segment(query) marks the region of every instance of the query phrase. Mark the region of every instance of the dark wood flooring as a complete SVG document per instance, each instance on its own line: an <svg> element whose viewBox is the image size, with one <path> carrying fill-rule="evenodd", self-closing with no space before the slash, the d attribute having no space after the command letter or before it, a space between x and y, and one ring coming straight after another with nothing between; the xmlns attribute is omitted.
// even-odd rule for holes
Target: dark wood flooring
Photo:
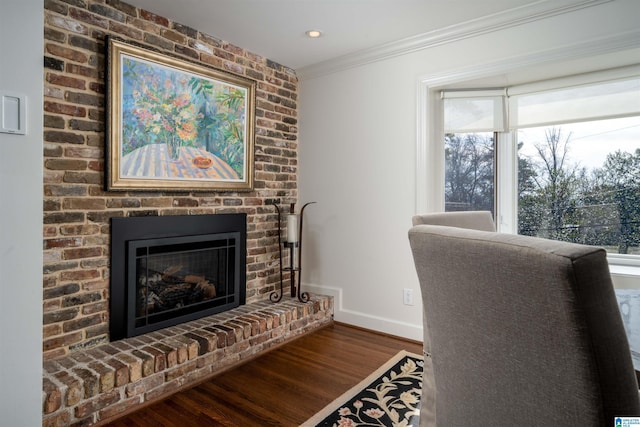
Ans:
<svg viewBox="0 0 640 427"><path fill-rule="evenodd" d="M404 349L421 355L422 349L421 343L380 334L340 324L334 324L297 339L190 389L182 391L166 399L134 412L105 425L111 427L158 427L255 426L298 426L339 396L358 383L399 351Z"/></svg>

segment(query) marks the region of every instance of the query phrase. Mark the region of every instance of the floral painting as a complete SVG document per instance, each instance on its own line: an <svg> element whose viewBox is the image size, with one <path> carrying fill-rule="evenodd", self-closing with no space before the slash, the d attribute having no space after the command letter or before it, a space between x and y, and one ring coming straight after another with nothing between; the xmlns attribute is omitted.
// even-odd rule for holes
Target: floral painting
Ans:
<svg viewBox="0 0 640 427"><path fill-rule="evenodd" d="M248 190L252 188L253 166L253 134L255 81L235 76L163 55L111 39L109 43L109 136L108 140L109 162L107 182L109 189L236 190Z"/></svg>

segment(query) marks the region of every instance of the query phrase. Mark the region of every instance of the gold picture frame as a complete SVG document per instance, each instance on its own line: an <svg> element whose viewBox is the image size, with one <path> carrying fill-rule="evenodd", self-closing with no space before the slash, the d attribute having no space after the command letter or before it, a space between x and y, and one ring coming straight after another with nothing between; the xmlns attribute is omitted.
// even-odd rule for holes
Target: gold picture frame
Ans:
<svg viewBox="0 0 640 427"><path fill-rule="evenodd" d="M166 55L112 38L107 39L107 124L105 182L106 190L229 191L248 191L253 189L254 163L255 81Z"/></svg>

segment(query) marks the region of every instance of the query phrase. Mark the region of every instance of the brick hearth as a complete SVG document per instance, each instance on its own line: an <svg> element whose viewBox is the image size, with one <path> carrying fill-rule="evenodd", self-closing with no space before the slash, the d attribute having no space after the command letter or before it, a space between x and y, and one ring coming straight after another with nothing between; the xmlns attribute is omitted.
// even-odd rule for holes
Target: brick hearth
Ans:
<svg viewBox="0 0 640 427"><path fill-rule="evenodd" d="M185 387L194 385L212 376L239 364L289 340L331 323L333 314L333 298L314 294L309 302L301 303L286 296L281 303L261 301L197 320L136 337L105 344L44 362L43 395L44 412L43 426L89 426L145 404L168 396Z"/></svg>

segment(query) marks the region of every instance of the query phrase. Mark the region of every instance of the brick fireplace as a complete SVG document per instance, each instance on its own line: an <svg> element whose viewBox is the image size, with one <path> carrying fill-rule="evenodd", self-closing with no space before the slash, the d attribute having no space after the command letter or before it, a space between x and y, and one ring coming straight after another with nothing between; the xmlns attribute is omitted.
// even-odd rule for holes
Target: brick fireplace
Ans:
<svg viewBox="0 0 640 427"><path fill-rule="evenodd" d="M317 295L308 303L293 302L286 298L276 306L267 299L279 283L277 215L271 203L287 204L297 202L298 81L294 71L261 56L177 22L117 0L45 0L44 5L44 92L43 345L44 374L43 399L44 425L86 425L189 385L294 337L327 323L331 318L332 300ZM254 189L246 192L104 191L105 145L105 39L112 35L169 55L256 80ZM111 219L220 215L241 214L246 217L245 305L180 324L120 340L111 338Z"/></svg>
<svg viewBox="0 0 640 427"><path fill-rule="evenodd" d="M114 340L135 336L238 307L246 302L246 214L231 214L120 218L112 218L110 309L110 339Z"/></svg>
<svg viewBox="0 0 640 427"><path fill-rule="evenodd" d="M266 299L279 281L277 231L277 215L270 203L276 201L282 205L297 202L297 111L298 82L294 71L229 43L118 0L46 0L45 6L44 136L44 359L48 360L109 342L110 224L112 218L153 217L241 213L247 216L246 302L251 303ZM104 191L105 140L105 37L109 35L116 36L201 65L218 68L257 81L256 100L254 190L246 192Z"/></svg>
<svg viewBox="0 0 640 427"><path fill-rule="evenodd" d="M329 297L314 294L307 303L287 297L277 304L268 299L245 305L246 265L246 214L230 214L113 218L111 225L111 267L110 342L44 361L43 370L43 426L87 426L102 422L196 384L298 336L328 324L333 319L333 300ZM204 286L210 286L213 291L208 295L204 295Z"/></svg>

